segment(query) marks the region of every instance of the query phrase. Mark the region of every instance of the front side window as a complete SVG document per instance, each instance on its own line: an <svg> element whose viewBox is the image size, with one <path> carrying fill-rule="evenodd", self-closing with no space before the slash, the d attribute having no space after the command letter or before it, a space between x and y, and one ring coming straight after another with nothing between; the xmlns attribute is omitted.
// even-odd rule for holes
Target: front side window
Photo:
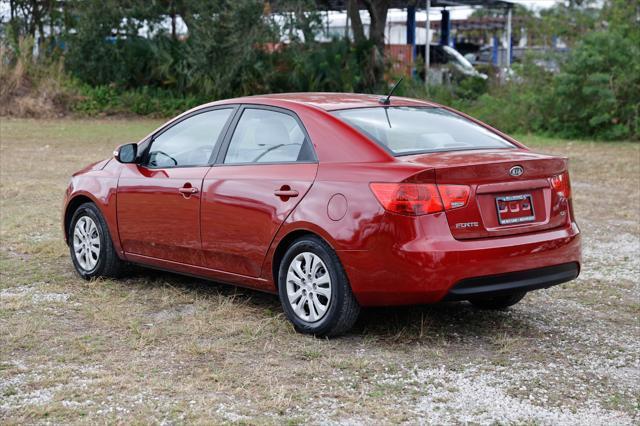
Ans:
<svg viewBox="0 0 640 426"><path fill-rule="evenodd" d="M224 160L224 164L238 164L255 163L302 162L313 161L314 157L310 143L307 139L305 134L295 118L285 113L270 110L251 108L246 108L239 120L231 140Z"/></svg>
<svg viewBox="0 0 640 426"><path fill-rule="evenodd" d="M192 116L178 123L162 133L154 139L147 155L147 165L152 168L182 167L191 166L204 166L208 164L214 148L227 121L234 109L226 108L208 111Z"/></svg>
<svg viewBox="0 0 640 426"><path fill-rule="evenodd" d="M428 107L374 107L368 108L349 109L334 111L335 115L363 133L376 142L397 156L438 151L479 149L516 148L510 142L485 128L459 115L442 108Z"/></svg>

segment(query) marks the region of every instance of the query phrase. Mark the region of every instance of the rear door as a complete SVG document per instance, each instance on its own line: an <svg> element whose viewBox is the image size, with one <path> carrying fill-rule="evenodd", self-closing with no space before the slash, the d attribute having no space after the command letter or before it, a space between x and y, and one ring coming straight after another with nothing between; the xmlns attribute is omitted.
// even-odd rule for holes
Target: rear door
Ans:
<svg viewBox="0 0 640 426"><path fill-rule="evenodd" d="M267 251L279 227L311 187L317 171L317 163L311 142L301 122L294 113L283 109L255 106L245 106L239 112L231 126L233 132L221 150L217 163L205 177L202 192L202 241L205 266L217 270L254 277L260 276L262 264Z"/></svg>
<svg viewBox="0 0 640 426"><path fill-rule="evenodd" d="M200 206L203 179L209 170L223 136L233 114L233 106L202 111L186 117L154 135L139 164L127 164L118 181L117 210L119 234L125 253L167 260L192 265L201 265Z"/></svg>

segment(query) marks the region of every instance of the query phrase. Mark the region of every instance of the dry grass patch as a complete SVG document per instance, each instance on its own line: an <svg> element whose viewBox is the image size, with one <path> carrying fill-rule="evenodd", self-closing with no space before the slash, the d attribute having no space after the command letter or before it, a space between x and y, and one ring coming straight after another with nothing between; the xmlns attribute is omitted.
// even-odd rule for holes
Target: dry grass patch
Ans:
<svg viewBox="0 0 640 426"><path fill-rule="evenodd" d="M37 117L50 117L61 116L65 114L71 101L76 96L70 86L68 77L64 71L63 64L61 60L51 61L33 55L34 39L22 39L16 49L9 48L3 39L0 43L0 87L0 116Z"/></svg>

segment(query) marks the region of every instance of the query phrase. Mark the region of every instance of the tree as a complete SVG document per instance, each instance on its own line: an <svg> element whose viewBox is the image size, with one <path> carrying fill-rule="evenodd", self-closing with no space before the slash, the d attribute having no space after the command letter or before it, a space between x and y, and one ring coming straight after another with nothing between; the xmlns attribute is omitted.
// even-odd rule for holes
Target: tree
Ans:
<svg viewBox="0 0 640 426"><path fill-rule="evenodd" d="M385 30L388 11L391 1L387 0L349 0L347 5L348 13L351 19L351 25L354 37L354 42L359 45L370 44L370 57L368 63L368 71L365 75L371 87L376 87L383 81L385 66L384 58ZM361 20L359 10L360 10L359 3L363 3L370 17L369 37L365 37L364 27Z"/></svg>

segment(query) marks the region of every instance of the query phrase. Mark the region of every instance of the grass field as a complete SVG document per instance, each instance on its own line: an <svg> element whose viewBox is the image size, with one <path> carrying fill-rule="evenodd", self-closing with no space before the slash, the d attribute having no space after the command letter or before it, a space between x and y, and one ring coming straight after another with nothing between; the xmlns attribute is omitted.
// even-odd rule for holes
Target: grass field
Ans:
<svg viewBox="0 0 640 426"><path fill-rule="evenodd" d="M0 130L0 423L154 423L361 424L414 423L638 424L640 417L640 144L574 142L524 136L520 140L542 151L570 156L575 208L584 239L584 267L578 281L528 295L523 302L506 312L482 312L463 302L422 307L366 310L349 336L327 341L294 333L274 296L179 276L137 269L127 279L84 282L74 274L60 226L62 196L70 174L89 162L108 157L117 144L134 141L154 128L159 122L134 120L77 120L35 121L1 119Z"/></svg>

